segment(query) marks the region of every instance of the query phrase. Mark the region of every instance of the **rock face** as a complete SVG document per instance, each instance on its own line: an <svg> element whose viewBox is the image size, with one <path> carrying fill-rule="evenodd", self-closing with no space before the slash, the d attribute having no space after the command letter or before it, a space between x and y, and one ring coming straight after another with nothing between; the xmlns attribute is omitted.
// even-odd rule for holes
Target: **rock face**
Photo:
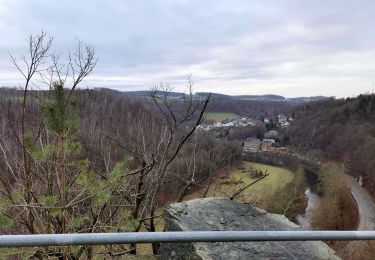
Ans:
<svg viewBox="0 0 375 260"><path fill-rule="evenodd" d="M165 227L166 231L205 231L266 230L298 230L299 226L291 222L283 216L275 214L271 214L247 204L241 204L222 198L208 198L204 199L199 199L173 204L167 207L164 212ZM165 243L161 245L160 252L162 259L275 259L341 259L325 243L317 241L310 242L292 241L277 241L275 242L246 242L184 243Z"/></svg>

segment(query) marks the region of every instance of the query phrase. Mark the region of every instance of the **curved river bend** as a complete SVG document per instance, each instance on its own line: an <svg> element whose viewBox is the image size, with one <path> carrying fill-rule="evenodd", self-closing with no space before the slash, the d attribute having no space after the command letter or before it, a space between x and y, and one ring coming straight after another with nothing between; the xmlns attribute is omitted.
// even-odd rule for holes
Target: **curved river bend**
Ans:
<svg viewBox="0 0 375 260"><path fill-rule="evenodd" d="M318 180L318 176L313 172L309 170L305 169L305 174L308 185L308 187L305 191L305 197L306 195L308 201L307 206L304 213L299 215L297 215L296 220L297 224L301 226L301 228L305 230L309 230L311 229L311 225L313 212L315 209L319 201L319 195L314 192L316 184L317 184Z"/></svg>
<svg viewBox="0 0 375 260"><path fill-rule="evenodd" d="M304 214L297 215L296 220L298 224L299 225L300 225L303 230L311 230L312 214L319 200L319 196L316 193L312 192L310 188L307 188L305 191L305 196L307 197L308 201L307 206L305 210Z"/></svg>

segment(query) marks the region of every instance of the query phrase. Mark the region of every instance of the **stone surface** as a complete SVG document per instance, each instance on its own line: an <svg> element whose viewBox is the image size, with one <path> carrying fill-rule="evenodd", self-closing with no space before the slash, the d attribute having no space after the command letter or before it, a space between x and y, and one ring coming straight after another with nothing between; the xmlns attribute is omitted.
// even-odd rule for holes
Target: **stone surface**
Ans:
<svg viewBox="0 0 375 260"><path fill-rule="evenodd" d="M283 216L275 214L271 214L247 204L241 204L222 198L204 198L173 204L164 209L165 231L206 231L265 230L298 230L299 226L291 222ZM164 259L341 259L325 243L318 241L307 241L303 242L299 241L277 241L275 242L228 242L202 243L163 243L160 249L161 258Z"/></svg>

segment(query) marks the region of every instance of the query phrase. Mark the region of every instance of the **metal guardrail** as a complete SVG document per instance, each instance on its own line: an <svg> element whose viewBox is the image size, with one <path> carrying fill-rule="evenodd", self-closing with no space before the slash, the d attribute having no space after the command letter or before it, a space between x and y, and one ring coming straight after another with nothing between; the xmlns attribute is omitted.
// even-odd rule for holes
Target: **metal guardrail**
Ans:
<svg viewBox="0 0 375 260"><path fill-rule="evenodd" d="M55 234L19 235L0 235L0 247L29 247L52 246L85 245L114 244L145 243L161 243L166 242L170 243L185 242L221 242L256 241L305 241L328 240L375 240L375 231L190 231L188 232L137 232L115 233L89 233Z"/></svg>

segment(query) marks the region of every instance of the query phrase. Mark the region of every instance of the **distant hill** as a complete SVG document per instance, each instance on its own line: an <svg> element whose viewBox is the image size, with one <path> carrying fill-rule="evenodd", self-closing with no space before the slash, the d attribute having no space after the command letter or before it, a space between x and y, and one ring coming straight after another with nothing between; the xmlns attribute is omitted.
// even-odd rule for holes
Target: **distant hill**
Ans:
<svg viewBox="0 0 375 260"><path fill-rule="evenodd" d="M121 94L121 91L116 90L108 88L96 88L93 90L109 94Z"/></svg>
<svg viewBox="0 0 375 260"><path fill-rule="evenodd" d="M286 99L285 97L278 95L271 94L268 94L264 95L241 95L233 96L234 98L247 100L251 100L268 101L285 101Z"/></svg>
<svg viewBox="0 0 375 260"><path fill-rule="evenodd" d="M211 95L213 98L218 99L231 99L232 97L232 96L224 94L216 93L211 93ZM210 93L211 92L196 92L195 95L199 96L204 97L208 96Z"/></svg>
<svg viewBox="0 0 375 260"><path fill-rule="evenodd" d="M287 98L286 101L299 102L306 102L317 101L326 100L330 99L330 97L322 96L313 96L309 97L303 97L291 98Z"/></svg>
<svg viewBox="0 0 375 260"><path fill-rule="evenodd" d="M125 96L145 97L149 97L150 95L150 91L120 91L107 88L98 88L94 89L102 92L109 93L121 94ZM170 97L177 98L181 98L186 94L179 92L170 92ZM161 95L164 93L161 91L157 91L157 94Z"/></svg>
<svg viewBox="0 0 375 260"><path fill-rule="evenodd" d="M212 97L217 100L239 100L262 101L273 101L286 102L301 103L313 101L328 100L330 97L320 96L304 97L290 98L286 98L282 96L273 94L257 95L229 95L217 93L211 93ZM97 88L96 90L108 93L114 93L132 97L147 97L150 95L150 91L119 91L107 88ZM181 92L170 92L170 96L174 98L182 98L185 94ZM197 92L194 94L198 97L204 97L208 96L211 92ZM162 94L162 92L159 93Z"/></svg>

